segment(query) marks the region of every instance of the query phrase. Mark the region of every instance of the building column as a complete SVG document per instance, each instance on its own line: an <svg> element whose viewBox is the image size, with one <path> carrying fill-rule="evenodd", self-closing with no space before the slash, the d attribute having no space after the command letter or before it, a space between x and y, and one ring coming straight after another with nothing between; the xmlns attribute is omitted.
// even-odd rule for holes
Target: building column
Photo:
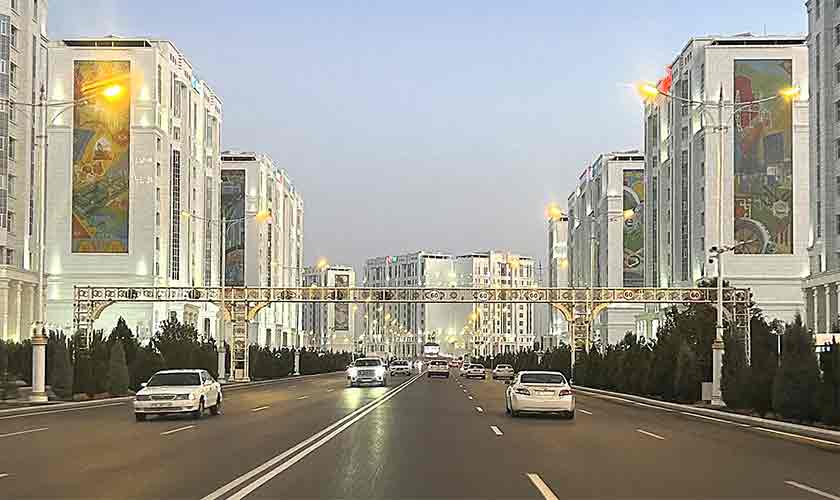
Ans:
<svg viewBox="0 0 840 500"><path fill-rule="evenodd" d="M29 302L28 314L26 318L27 323L25 330L27 333L26 337L31 336L31 328L37 316L37 285L31 284L27 286L28 304Z"/></svg>
<svg viewBox="0 0 840 500"><path fill-rule="evenodd" d="M8 296L8 280L0 280L0 339L5 340L10 340L9 333L9 319Z"/></svg>
<svg viewBox="0 0 840 500"><path fill-rule="evenodd" d="M20 282L16 281L13 285L14 295L13 297L15 305L15 328L14 333L16 342L20 342L23 338L22 331L22 287Z"/></svg>
<svg viewBox="0 0 840 500"><path fill-rule="evenodd" d="M831 285L827 283L824 287L825 313L825 332L827 333L832 331L833 324L837 316L836 310L832 307L832 303L833 295L831 291Z"/></svg>
<svg viewBox="0 0 840 500"><path fill-rule="evenodd" d="M811 296L813 316L810 325L814 333L818 333L819 304L818 292L819 288L814 286L811 290Z"/></svg>

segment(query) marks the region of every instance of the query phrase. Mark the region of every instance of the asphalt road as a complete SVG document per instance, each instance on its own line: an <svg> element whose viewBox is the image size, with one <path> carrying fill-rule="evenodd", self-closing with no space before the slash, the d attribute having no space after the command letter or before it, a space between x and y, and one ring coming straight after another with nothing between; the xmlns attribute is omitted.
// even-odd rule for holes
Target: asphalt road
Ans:
<svg viewBox="0 0 840 500"><path fill-rule="evenodd" d="M733 424L578 394L578 411L575 421L540 417L514 418L504 415L504 383L485 380L398 378L386 388L347 388L341 374L226 391L225 415L193 421L187 418L159 419L142 423L134 422L129 403L59 412L0 416L0 498L8 498L444 498L840 498L840 447L835 450Z"/></svg>

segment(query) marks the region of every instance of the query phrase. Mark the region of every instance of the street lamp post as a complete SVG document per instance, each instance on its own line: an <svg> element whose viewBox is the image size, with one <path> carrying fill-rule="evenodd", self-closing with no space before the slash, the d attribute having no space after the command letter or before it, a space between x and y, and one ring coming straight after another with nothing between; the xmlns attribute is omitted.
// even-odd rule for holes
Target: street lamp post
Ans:
<svg viewBox="0 0 840 500"><path fill-rule="evenodd" d="M649 82L639 82L636 86L638 92L643 99L649 102L660 96L692 106L700 106L702 112L712 109L717 110L717 125L712 129L718 133L717 169L717 232L718 246L710 248L710 252L717 262L717 318L715 339L712 346L713 352L712 388L711 405L716 406L724 406L721 389L722 369L722 361L724 349L723 334L723 270L721 254L732 250L746 243L737 244L728 248L723 245L724 232L723 227L723 150L725 145L724 132L729 128L724 122L724 117L723 113L725 108L732 108L732 116L742 109L747 107L759 105L780 98L794 100L800 95L800 89L796 86L780 89L776 95L756 100L740 102L728 102L724 100L723 84L721 83L717 101L701 101L677 96L670 93Z"/></svg>
<svg viewBox="0 0 840 500"><path fill-rule="evenodd" d="M38 217L38 292L39 300L36 319L31 328L32 360L32 390L30 402L46 402L48 398L46 392L46 353L47 337L45 332L46 312L46 248L45 244L46 234L46 186L48 143L48 130L47 111L49 107L64 107L50 119L49 125L53 124L63 113L77 105L87 103L96 97L103 97L110 100L118 99L126 88L119 82L122 78L108 80L100 85L90 85L92 93L71 101L48 103L45 87L42 83L39 94L39 103L14 103L7 101L8 106L22 106L40 110L41 132L41 148L38 187L39 198L38 205L39 210Z"/></svg>

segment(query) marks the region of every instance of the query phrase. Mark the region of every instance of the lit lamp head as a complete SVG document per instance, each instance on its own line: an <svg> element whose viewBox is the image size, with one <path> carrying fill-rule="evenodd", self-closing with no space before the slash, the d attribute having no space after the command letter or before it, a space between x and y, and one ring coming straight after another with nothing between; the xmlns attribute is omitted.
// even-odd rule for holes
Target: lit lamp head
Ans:
<svg viewBox="0 0 840 500"><path fill-rule="evenodd" d="M259 210L255 216L255 220L260 223L264 223L268 221L271 217L271 211L269 210Z"/></svg>
<svg viewBox="0 0 840 500"><path fill-rule="evenodd" d="M625 221L633 218L636 212L632 209L626 209L628 210L624 210L622 214L623 218Z"/></svg>
<svg viewBox="0 0 840 500"><path fill-rule="evenodd" d="M117 84L113 84L105 87L101 92L104 97L109 100L114 100L119 98L123 94L125 89L123 85Z"/></svg>
<svg viewBox="0 0 840 500"><path fill-rule="evenodd" d="M801 92L799 87L794 86L790 87L784 88L779 91L779 96L790 100L794 100L798 98Z"/></svg>
<svg viewBox="0 0 840 500"><path fill-rule="evenodd" d="M650 82L640 81L635 83L635 88L640 97L645 101L651 101L660 95L661 93L657 86Z"/></svg>

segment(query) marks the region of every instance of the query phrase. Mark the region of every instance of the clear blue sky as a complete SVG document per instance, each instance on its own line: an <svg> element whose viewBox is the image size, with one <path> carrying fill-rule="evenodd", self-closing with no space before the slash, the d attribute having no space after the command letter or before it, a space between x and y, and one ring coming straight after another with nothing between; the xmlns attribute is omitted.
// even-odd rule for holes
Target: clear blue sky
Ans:
<svg viewBox="0 0 840 500"><path fill-rule="evenodd" d="M546 201L565 201L579 173L599 152L642 147L641 106L625 84L639 78L656 78L690 37L708 34L763 33L796 34L808 31L803 0L705 0L701 2L607 0L599 2L470 0L378 1L203 0L199 1L51 0L49 18L50 37L118 35L172 39L224 100L223 147L268 152L295 180L306 202L305 252L308 263L323 255L333 262L359 266L367 257L424 249L461 252L491 248L529 253L545 264L547 248L543 210Z"/></svg>

